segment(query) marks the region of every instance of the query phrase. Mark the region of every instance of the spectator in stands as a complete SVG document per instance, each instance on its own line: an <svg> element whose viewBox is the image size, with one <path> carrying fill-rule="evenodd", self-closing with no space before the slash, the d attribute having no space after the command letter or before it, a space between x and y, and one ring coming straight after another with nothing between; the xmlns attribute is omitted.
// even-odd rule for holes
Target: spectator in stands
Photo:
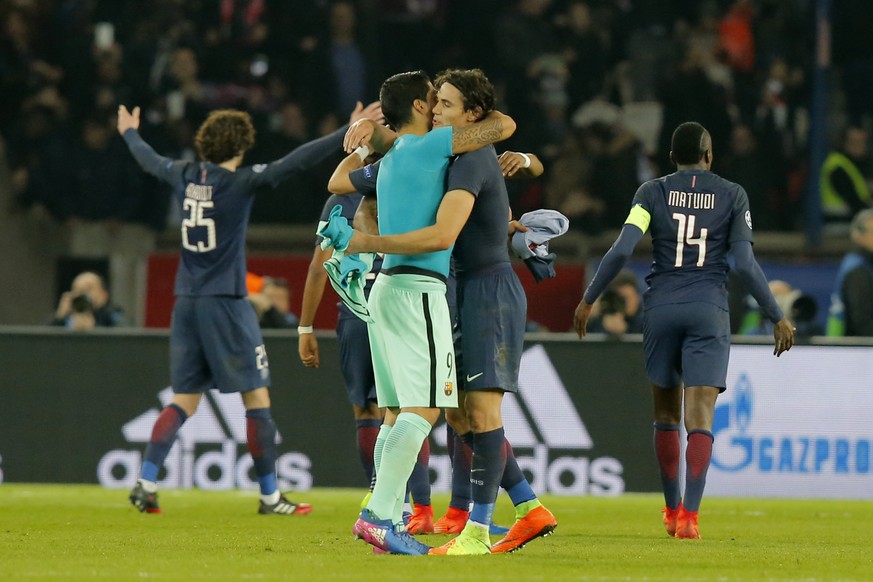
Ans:
<svg viewBox="0 0 873 582"><path fill-rule="evenodd" d="M298 316L290 311L290 290L287 280L283 278L264 277L259 293L250 293L247 298L253 305L258 316L259 325L263 329L288 329L296 327L299 322Z"/></svg>
<svg viewBox="0 0 873 582"><path fill-rule="evenodd" d="M840 146L828 155L821 170L820 185L822 210L825 220L834 223L847 223L860 210L871 207L871 191L869 182L870 170L870 162L868 144L870 137L868 132L861 127L849 126L841 135Z"/></svg>
<svg viewBox="0 0 873 582"><path fill-rule="evenodd" d="M109 293L106 287L104 279L96 273L87 271L79 274L74 279L70 290L62 294L51 325L77 330L86 330L98 327L114 327L126 325L123 311L109 301Z"/></svg>
<svg viewBox="0 0 873 582"><path fill-rule="evenodd" d="M846 255L839 269L833 293L828 322L827 336L873 336L873 280L873 209L864 209L855 215L850 227L851 238L856 248Z"/></svg>
<svg viewBox="0 0 873 582"><path fill-rule="evenodd" d="M642 333L643 327L641 306L642 302L636 275L629 269L622 269L616 276L598 301L599 307L597 315L592 317L589 328L592 332L604 333L615 338L619 338L628 333L635 334Z"/></svg>

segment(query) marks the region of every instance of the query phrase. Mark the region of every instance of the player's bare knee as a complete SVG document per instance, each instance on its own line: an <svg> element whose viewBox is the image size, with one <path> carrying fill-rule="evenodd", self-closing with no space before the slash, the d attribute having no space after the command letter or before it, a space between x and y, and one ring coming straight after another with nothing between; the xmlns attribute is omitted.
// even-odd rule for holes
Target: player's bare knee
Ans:
<svg viewBox="0 0 873 582"><path fill-rule="evenodd" d="M264 408L269 408L271 405L269 393L268 389L265 387L261 387L250 391L240 393L241 394L245 409L248 410Z"/></svg>
<svg viewBox="0 0 873 582"><path fill-rule="evenodd" d="M470 431L470 427L467 421L465 410L458 408L446 408L445 413L446 421L457 434L465 434Z"/></svg>

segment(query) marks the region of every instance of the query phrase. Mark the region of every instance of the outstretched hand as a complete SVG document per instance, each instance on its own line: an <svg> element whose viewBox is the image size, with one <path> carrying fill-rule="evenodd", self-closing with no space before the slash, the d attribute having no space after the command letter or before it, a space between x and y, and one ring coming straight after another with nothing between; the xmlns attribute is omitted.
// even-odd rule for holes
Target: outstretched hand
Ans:
<svg viewBox="0 0 873 582"><path fill-rule="evenodd" d="M349 123L352 124L362 119L369 119L380 124L384 122L384 115L383 115L380 101L375 101L366 106L359 100L349 118Z"/></svg>
<svg viewBox="0 0 873 582"><path fill-rule="evenodd" d="M119 134L123 135L127 129L132 129L137 130L140 125L140 107L138 106L134 107L131 113L124 105L119 105L117 117L117 127Z"/></svg>
<svg viewBox="0 0 873 582"><path fill-rule="evenodd" d="M574 313L573 325L575 330L580 338L581 338L587 334L587 326L590 318L593 305L588 303L583 298L579 303Z"/></svg>
<svg viewBox="0 0 873 582"><path fill-rule="evenodd" d="M774 327L774 341L775 339L774 355L778 357L783 353L790 350L794 344L796 328L792 324L785 316Z"/></svg>

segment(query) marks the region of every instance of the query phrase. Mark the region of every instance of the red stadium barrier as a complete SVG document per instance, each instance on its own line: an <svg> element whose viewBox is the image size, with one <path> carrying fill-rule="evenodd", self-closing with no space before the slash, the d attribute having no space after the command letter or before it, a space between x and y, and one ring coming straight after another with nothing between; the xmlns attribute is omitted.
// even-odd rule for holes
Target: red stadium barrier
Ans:
<svg viewBox="0 0 873 582"><path fill-rule="evenodd" d="M562 332L570 330L573 312L581 296L584 280L584 267L580 265L556 265L557 277L537 284L524 265L516 262L514 267L520 278L528 299L528 318L551 331ZM169 327L173 301L173 290L175 274L179 259L177 254L155 254L149 257L145 325L149 327ZM254 255L248 257L248 269L255 274L286 278L292 293L292 310L299 314L305 280L311 256L305 255ZM314 326L319 329L333 329L336 324L336 303L338 299L332 288L327 284L324 298L315 318Z"/></svg>

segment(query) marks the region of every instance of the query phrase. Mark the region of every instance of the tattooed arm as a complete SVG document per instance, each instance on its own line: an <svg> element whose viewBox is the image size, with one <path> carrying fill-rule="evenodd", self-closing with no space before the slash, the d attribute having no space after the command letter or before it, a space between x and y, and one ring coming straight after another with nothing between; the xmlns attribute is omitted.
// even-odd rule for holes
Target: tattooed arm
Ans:
<svg viewBox="0 0 873 582"><path fill-rule="evenodd" d="M512 118L497 111L492 111L482 120L466 127L454 129L452 144L452 154L458 154L479 149L487 145L508 139L515 131L516 125Z"/></svg>

